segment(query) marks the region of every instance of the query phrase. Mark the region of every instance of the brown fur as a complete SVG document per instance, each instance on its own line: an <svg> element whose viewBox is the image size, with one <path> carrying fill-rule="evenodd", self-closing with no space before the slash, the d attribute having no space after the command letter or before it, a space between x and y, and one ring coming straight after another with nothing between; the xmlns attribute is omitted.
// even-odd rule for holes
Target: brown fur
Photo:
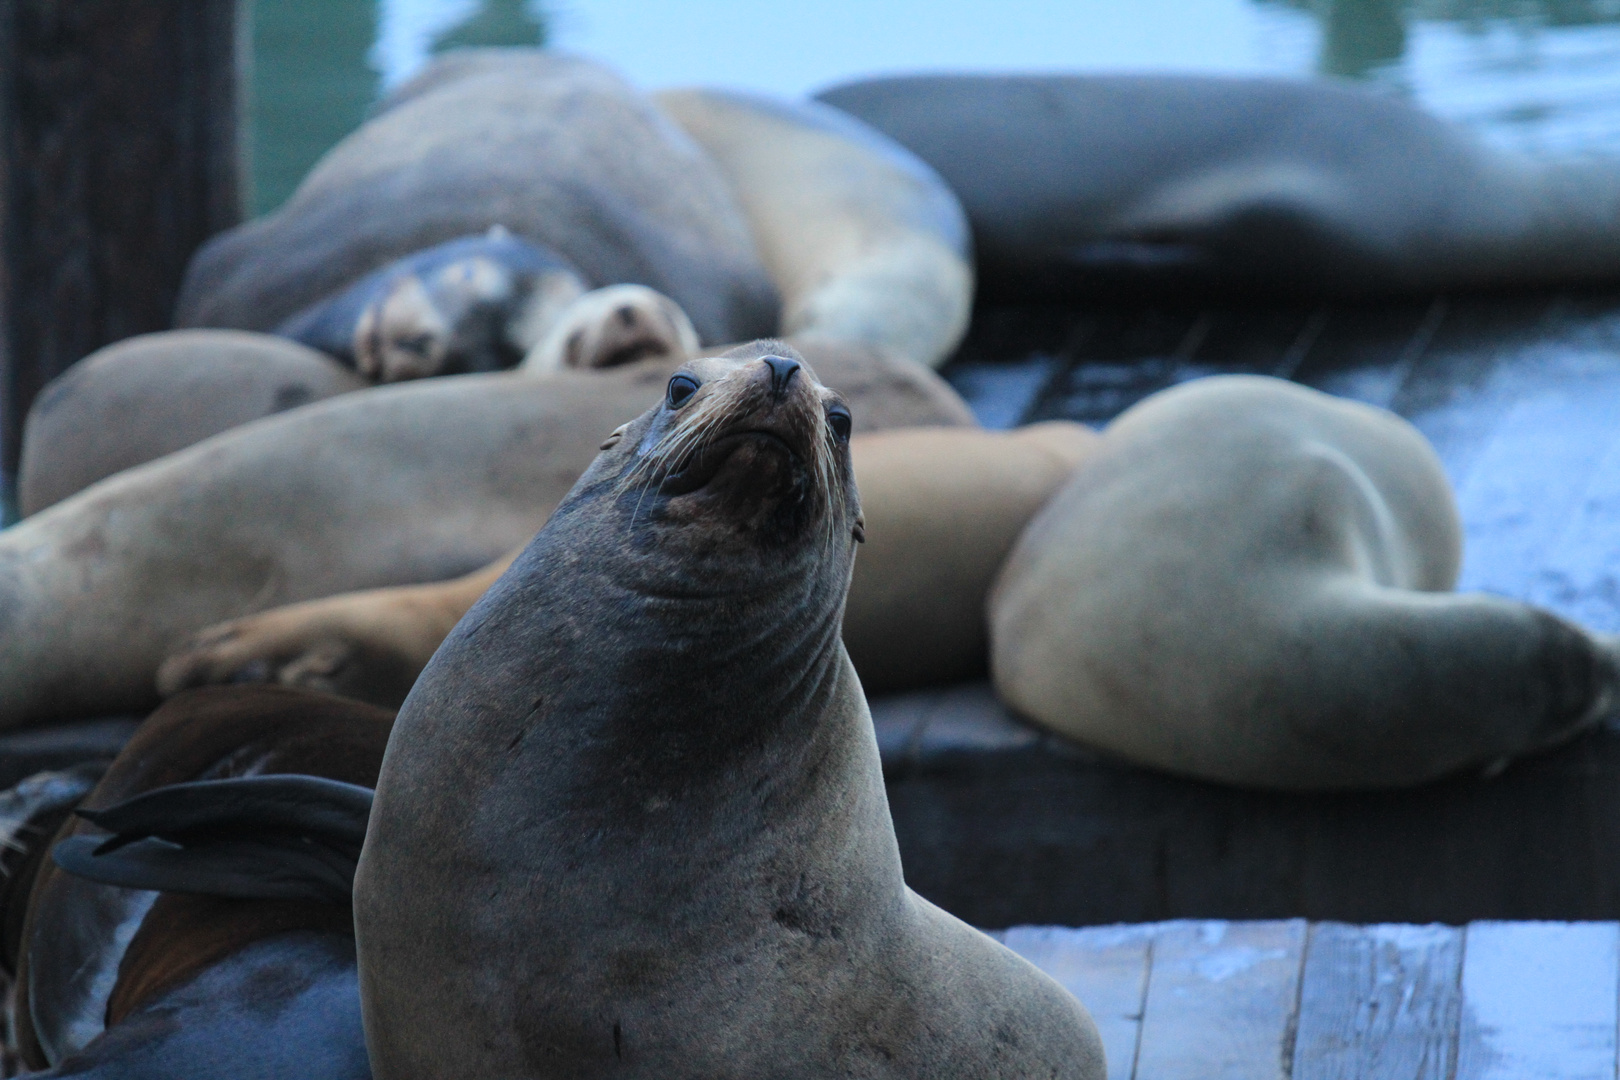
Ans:
<svg viewBox="0 0 1620 1080"><path fill-rule="evenodd" d="M984 601L992 580L1020 532L1050 494L1097 448L1100 437L1082 425L1057 421L1008 432L935 428L881 432L854 437L850 450L863 495L868 541L857 558L844 625L845 643L868 692L880 693L963 680L984 673L987 653ZM208 628L166 660L158 674L159 691L168 695L190 686L250 679L319 689L396 708L449 630L510 565L515 551L479 571L447 582L360 591L287 606Z"/></svg>
<svg viewBox="0 0 1620 1080"><path fill-rule="evenodd" d="M391 713L343 698L278 687L211 687L175 697L147 719L83 805L91 810L106 807L158 787L181 782L273 773L305 773L369 787L374 784L393 718ZM270 901L213 901L176 898L153 905L123 958L106 1009L109 1024L161 991L175 986L214 961L254 941L290 929L329 929L345 919L315 905ZM30 1001L30 967L57 967L84 959L60 954L69 936L59 932L91 894L112 888L84 881L47 864L42 868L29 901L17 987L17 1035L24 1058L33 1069L50 1066L35 1027L34 1008L52 1003ZM73 818L55 839L95 831L87 822ZM116 948L109 937L102 948Z"/></svg>

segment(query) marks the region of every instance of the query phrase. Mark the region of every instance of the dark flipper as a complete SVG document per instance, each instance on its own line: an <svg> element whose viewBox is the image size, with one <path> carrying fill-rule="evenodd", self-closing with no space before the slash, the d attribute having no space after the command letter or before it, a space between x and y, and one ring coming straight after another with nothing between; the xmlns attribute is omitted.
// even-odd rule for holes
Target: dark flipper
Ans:
<svg viewBox="0 0 1620 1080"><path fill-rule="evenodd" d="M277 774L177 784L155 789L108 808L77 813L113 834L109 837L74 836L57 845L52 856L61 869L97 882L125 887L246 899L303 899L347 904L372 802L372 789L312 776Z"/></svg>

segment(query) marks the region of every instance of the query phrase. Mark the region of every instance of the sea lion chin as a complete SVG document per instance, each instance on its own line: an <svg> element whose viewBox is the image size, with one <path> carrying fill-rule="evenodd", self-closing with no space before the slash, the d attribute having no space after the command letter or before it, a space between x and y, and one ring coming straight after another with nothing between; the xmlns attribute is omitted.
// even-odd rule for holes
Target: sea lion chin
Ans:
<svg viewBox="0 0 1620 1080"><path fill-rule="evenodd" d="M446 638L405 701L389 743L354 888L355 921L368 1052L377 1080L422 1076L658 1076L1102 1077L1104 1061L1094 1024L1072 996L1011 952L914 895L904 885L869 711L839 631L862 521L840 400L782 343L763 342L682 365L657 407L618 430L531 544Z"/></svg>

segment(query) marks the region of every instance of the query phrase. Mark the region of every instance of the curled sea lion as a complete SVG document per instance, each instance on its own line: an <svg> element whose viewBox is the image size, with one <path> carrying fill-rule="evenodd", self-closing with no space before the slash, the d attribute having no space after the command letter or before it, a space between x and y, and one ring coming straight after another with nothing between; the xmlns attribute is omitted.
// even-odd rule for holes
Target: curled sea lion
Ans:
<svg viewBox="0 0 1620 1080"><path fill-rule="evenodd" d="M24 1061L53 1075L164 1080L242 1076L360 1080L369 1075L361 1036L351 915L345 892L322 886L324 879L353 865L369 808L346 810L343 803L310 805L311 785L373 786L392 716L359 702L273 687L212 688L174 698L146 721L82 804L96 819L123 826L115 849L88 819L64 824L56 861L42 863L30 894L21 938L15 1019ZM212 805L193 797L178 817L148 803L140 827L164 839L147 842L127 811L110 819L98 814L144 794L199 780ZM64 871L58 863L92 867L104 860L123 872L89 879ZM284 773L297 773L298 791L270 797ZM135 888L102 884L110 875ZM190 851L195 840L212 850ZM333 831L352 839L327 840Z"/></svg>
<svg viewBox="0 0 1620 1080"><path fill-rule="evenodd" d="M903 882L870 716L838 630L863 521L848 454L849 411L787 348L768 342L685 364L669 381L664 402L617 431L539 535L441 646L404 705L389 743L353 891L366 1040L375 1076L675 1076L1103 1077L1102 1045L1084 1007L1023 959L910 892Z"/></svg>
<svg viewBox="0 0 1620 1080"><path fill-rule="evenodd" d="M1413 784L1553 744L1612 712L1620 701L1620 655L1615 644L1520 602L1482 594L1452 594L1461 555L1461 532L1453 496L1437 457L1416 429L1392 414L1271 378L1236 376L1202 379L1155 395L1122 414L1105 432L1101 449L1033 519L1001 572L990 602L992 665L996 689L1017 709L1054 730L1148 766L1245 786L1301 790L1345 789Z"/></svg>
<svg viewBox="0 0 1620 1080"><path fill-rule="evenodd" d="M783 298L781 334L827 337L868 344L932 367L944 363L966 331L973 299L973 273L967 223L955 196L933 170L900 145L844 113L815 102L778 100L734 91L685 89L658 93L654 100L706 149L727 176L747 218L762 259Z"/></svg>
<svg viewBox="0 0 1620 1080"><path fill-rule="evenodd" d="M983 674L987 656L984 600L994 577L1021 531L1045 500L1096 447L1100 438L1084 425L1054 421L1003 433L964 428L917 428L854 436L849 447L862 497L867 539L856 560L843 627L845 644L868 693L883 693L966 680ZM266 681L341 694L397 708L444 637L517 556L516 550L481 570L450 581L361 591L288 605L209 628L187 642L158 669L157 686L165 696L198 684Z"/></svg>
<svg viewBox="0 0 1620 1080"><path fill-rule="evenodd" d="M0 728L56 718L140 711L157 700L152 677L163 658L205 626L275 606L361 588L445 579L477 569L528 539L590 461L603 435L657 398L672 366L651 360L609 369L529 375L507 372L418 380L318 402L234 429L102 481L0 533ZM926 368L849 346L806 340L802 348L859 408L857 427L974 424L970 412L944 381Z"/></svg>
<svg viewBox="0 0 1620 1080"><path fill-rule="evenodd" d="M326 154L281 209L209 240L189 266L177 308L177 325L269 330L401 257L499 225L577 266L588 285L642 282L676 299L707 343L744 340L777 330L780 303L725 179L695 143L625 82L595 63L551 52L515 49L469 51L440 59L384 102L379 113Z"/></svg>
<svg viewBox="0 0 1620 1080"><path fill-rule="evenodd" d="M285 321L275 332L332 355L374 383L514 367L545 334L558 316L586 291L578 270L557 255L510 234L498 226L481 236L461 238L409 255L360 279L342 292Z"/></svg>
<svg viewBox="0 0 1620 1080"><path fill-rule="evenodd" d="M904 145L937 170L960 199L973 229L981 289L988 295L1027 297L1043 292L1063 298L1105 287L1137 285L1161 297L1169 286L1350 295L1613 280L1620 274L1620 165L1606 160L1544 161L1486 147L1465 130L1426 114L1401 98L1337 82L1203 76L939 76L875 78L818 94Z"/></svg>
<svg viewBox="0 0 1620 1080"><path fill-rule="evenodd" d="M579 298L556 318L545 335L522 360L522 370L538 373L566 368L583 369L612 367L650 358L680 363L698 353L701 345L689 319L674 301L644 286L620 285L597 289Z"/></svg>
<svg viewBox="0 0 1620 1080"><path fill-rule="evenodd" d="M181 449L226 428L363 387L367 384L324 355L296 343L269 336L229 330L182 330L136 336L98 350L52 381L34 400L25 422L18 480L18 505L25 516L36 512L127 466Z"/></svg>

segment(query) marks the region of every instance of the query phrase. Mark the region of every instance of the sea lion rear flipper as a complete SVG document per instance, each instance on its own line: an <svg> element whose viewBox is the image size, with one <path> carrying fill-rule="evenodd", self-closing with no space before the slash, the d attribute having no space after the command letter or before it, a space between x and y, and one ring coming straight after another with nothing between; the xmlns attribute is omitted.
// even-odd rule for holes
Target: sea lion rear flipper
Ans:
<svg viewBox="0 0 1620 1080"><path fill-rule="evenodd" d="M159 788L105 809L77 813L114 834L109 837L74 836L57 845L52 856L62 870L100 882L125 887L250 899L305 899L347 904L373 796L368 788L312 776L266 775L251 777L177 784Z"/></svg>

